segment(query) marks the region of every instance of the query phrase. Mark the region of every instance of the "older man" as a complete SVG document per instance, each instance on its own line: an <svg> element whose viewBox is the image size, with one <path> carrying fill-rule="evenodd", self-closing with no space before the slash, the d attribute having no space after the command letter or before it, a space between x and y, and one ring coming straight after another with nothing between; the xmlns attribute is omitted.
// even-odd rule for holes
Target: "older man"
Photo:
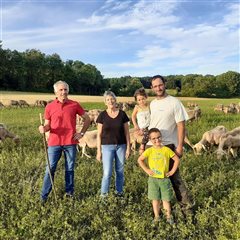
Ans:
<svg viewBox="0 0 240 240"><path fill-rule="evenodd" d="M63 152L64 153L65 161L65 174L66 196L73 196L74 188L74 167L76 156L76 145L79 139L83 136L90 124L90 120L88 116L78 102L68 99L69 87L67 83L63 81L58 81L53 85L56 98L53 102L49 103L46 107L44 116L45 120L44 126L39 126L40 133L50 131L48 142L48 153L49 159L52 178L54 178L54 174L56 170L57 164ZM41 198L43 202L45 202L52 188L51 180L49 174L48 168L46 168L42 190L41 194ZM81 131L78 134L76 131L76 119L77 115L81 116L84 120L84 124Z"/></svg>

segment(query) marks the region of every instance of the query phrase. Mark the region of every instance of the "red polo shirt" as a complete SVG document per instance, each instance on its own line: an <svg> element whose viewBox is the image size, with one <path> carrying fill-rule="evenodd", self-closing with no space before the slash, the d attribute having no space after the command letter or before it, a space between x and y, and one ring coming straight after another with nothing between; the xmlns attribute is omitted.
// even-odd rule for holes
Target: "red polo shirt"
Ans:
<svg viewBox="0 0 240 240"><path fill-rule="evenodd" d="M73 141L73 136L76 132L76 115L83 115L85 112L78 102L67 99L64 103L62 103L56 99L52 102L47 105L45 109L45 113L44 115L45 119L50 121L50 134L48 142L48 146L65 145L77 144L78 142L74 140Z"/></svg>

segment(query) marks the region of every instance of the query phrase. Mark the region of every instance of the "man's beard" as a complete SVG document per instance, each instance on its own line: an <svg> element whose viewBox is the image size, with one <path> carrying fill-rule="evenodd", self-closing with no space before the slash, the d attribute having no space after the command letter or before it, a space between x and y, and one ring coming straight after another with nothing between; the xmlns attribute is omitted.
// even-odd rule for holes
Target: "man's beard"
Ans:
<svg viewBox="0 0 240 240"><path fill-rule="evenodd" d="M158 91L157 96L160 97L164 96L166 91L165 89L161 91Z"/></svg>

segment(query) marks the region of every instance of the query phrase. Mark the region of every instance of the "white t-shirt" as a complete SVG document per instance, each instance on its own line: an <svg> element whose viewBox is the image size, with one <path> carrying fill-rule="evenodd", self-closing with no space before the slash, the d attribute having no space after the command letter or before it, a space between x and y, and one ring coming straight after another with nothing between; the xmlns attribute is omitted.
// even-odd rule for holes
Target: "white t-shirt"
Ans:
<svg viewBox="0 0 240 240"><path fill-rule="evenodd" d="M157 128L161 131L162 137L162 141L163 145L172 144L176 146L178 145L177 123L186 120L184 121L188 120L188 116L184 107L182 103L176 98L168 95L168 96L162 99L155 99L150 103L150 107L151 117L150 122L149 129L153 128ZM148 145L152 145L150 141L149 140Z"/></svg>

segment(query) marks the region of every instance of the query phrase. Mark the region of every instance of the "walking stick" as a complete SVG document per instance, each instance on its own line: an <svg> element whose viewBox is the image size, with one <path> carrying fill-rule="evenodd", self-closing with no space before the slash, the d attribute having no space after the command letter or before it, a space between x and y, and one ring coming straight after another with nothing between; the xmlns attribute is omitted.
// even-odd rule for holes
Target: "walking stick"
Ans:
<svg viewBox="0 0 240 240"><path fill-rule="evenodd" d="M47 149L47 145L46 141L45 132L43 134L43 140L45 153L47 161L48 168L49 172L49 175L52 186L53 191L56 203L57 203L57 200L55 188L53 181L53 179L51 173L50 163L48 154ZM40 122L42 126L44 126L43 123L42 116L41 112L39 115L40 118Z"/></svg>

